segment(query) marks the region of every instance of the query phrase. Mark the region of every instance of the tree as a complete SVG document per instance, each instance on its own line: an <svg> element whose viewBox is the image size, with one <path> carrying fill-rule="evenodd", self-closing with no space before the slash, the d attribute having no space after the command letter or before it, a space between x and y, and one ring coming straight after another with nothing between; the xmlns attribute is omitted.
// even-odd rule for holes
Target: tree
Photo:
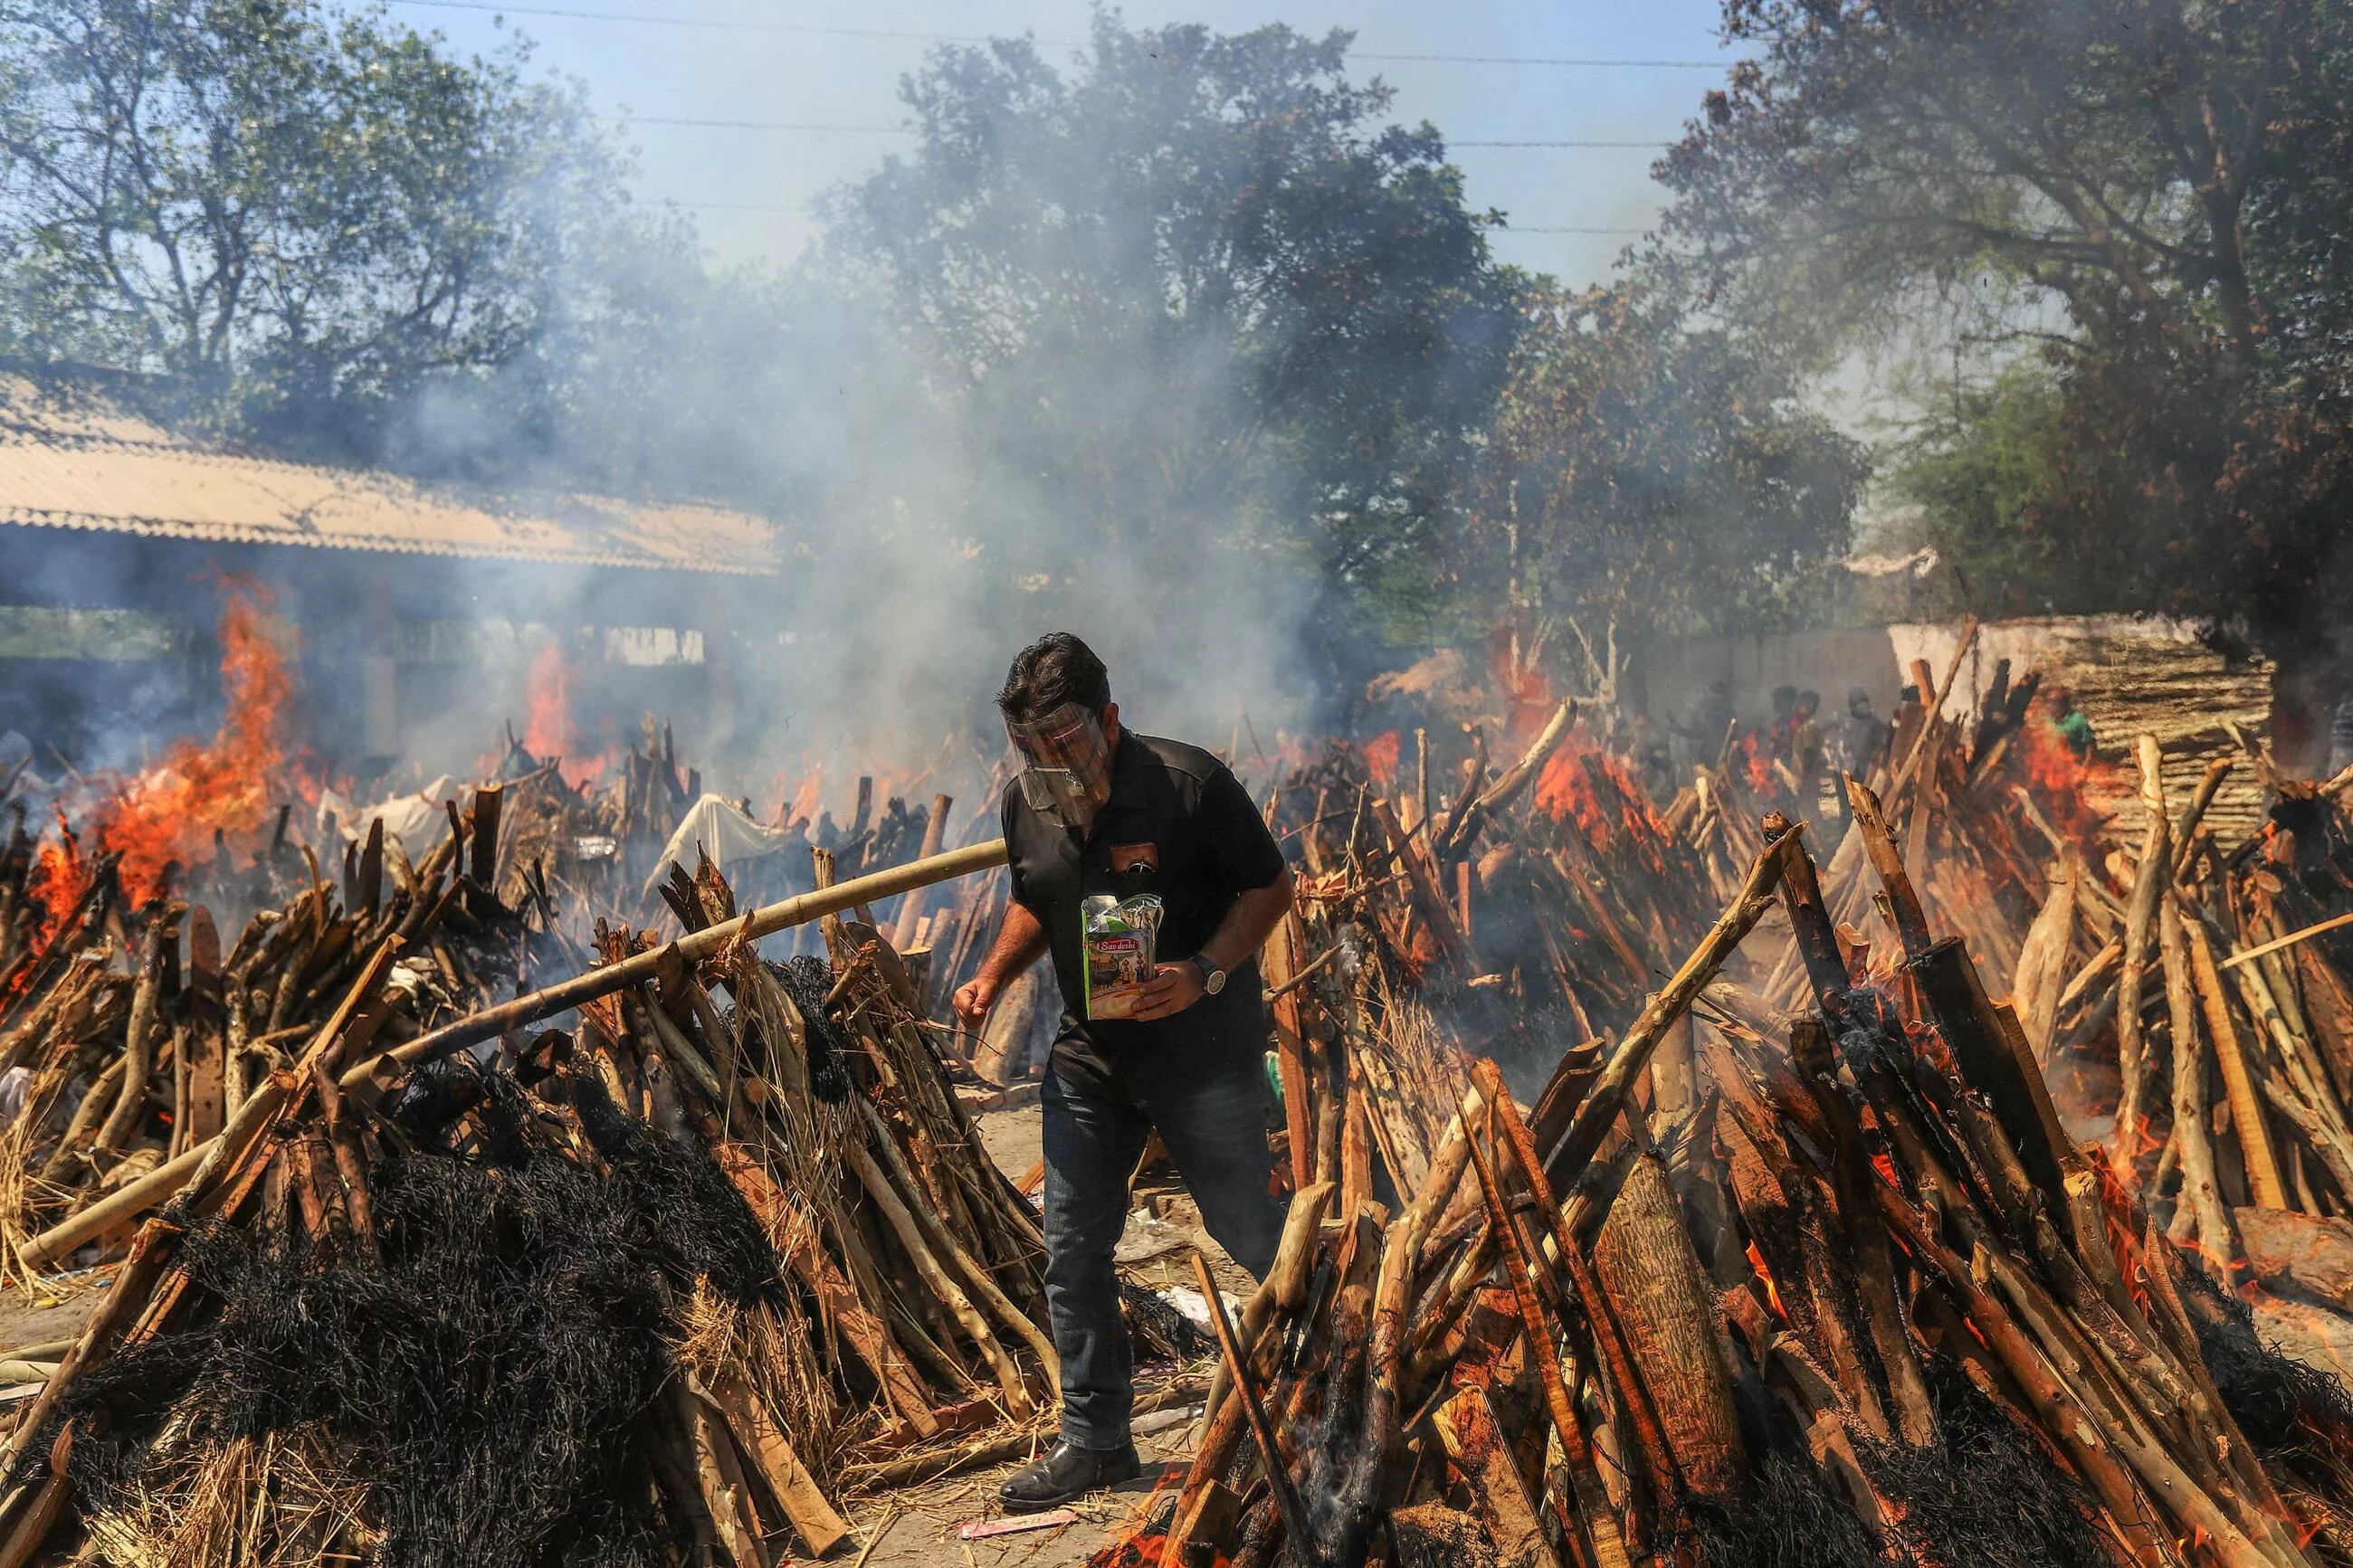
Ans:
<svg viewBox="0 0 2353 1568"><path fill-rule="evenodd" d="M1101 581L1116 563L1167 597L1273 580L1338 586L1311 619L1327 652L1362 626L1362 598L1387 562L1431 548L1498 383L1514 325L1508 292L1434 131L1377 126L1392 100L1385 85L1349 80L1343 32L1311 41L1279 26L1226 37L1194 26L1130 31L1099 11L1087 56L1068 74L1049 66L1027 40L943 50L904 88L922 144L836 199L838 256L877 279L941 396L963 412L973 468L1000 496L983 535L1006 552L1061 558L1074 585Z"/></svg>
<svg viewBox="0 0 2353 1568"><path fill-rule="evenodd" d="M1676 195L1668 247L1712 307L1820 362L1942 303L1996 365L2030 353L2044 367L2049 437L2028 444L2044 469L2010 515L2066 540L2065 564L2098 561L2107 605L2245 620L2274 654L2292 662L2323 658L2347 579L2341 521L2353 496L2343 397L2345 295L2336 278L2348 94L2353 77L2353 13L2316 0L1726 0L1727 32L1757 49L1662 167ZM2029 384L2013 380L1974 405L1989 417L2010 419ZM2003 435L1947 426L1955 451Z"/></svg>
<svg viewBox="0 0 2353 1568"><path fill-rule="evenodd" d="M463 63L373 10L332 17L314 0L25 0L0 5L0 248L6 268L0 340L20 360L92 364L137 374L176 407L294 450L364 458L381 446L383 422L426 382L509 363L533 339L565 272L617 219L621 163L593 129L577 91L522 80L523 51Z"/></svg>
<svg viewBox="0 0 2353 1568"><path fill-rule="evenodd" d="M1798 384L1744 341L1719 330L1692 327L1671 300L1648 284L1628 283L1570 294L1546 284L1526 290L1524 323L1468 501L1469 521L1451 562L1457 591L1474 605L1506 605L1528 616L1580 617L1597 639L1604 624L1632 633L1757 633L1788 628L1826 603L1824 570L1847 552L1852 507L1865 468L1855 444L1797 407Z"/></svg>

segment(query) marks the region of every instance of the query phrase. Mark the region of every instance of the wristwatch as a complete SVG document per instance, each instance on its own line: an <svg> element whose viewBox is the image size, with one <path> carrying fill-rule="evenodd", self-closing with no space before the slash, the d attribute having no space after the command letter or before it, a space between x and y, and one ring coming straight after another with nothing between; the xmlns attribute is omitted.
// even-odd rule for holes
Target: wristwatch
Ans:
<svg viewBox="0 0 2353 1568"><path fill-rule="evenodd" d="M1222 993L1229 971L1218 966L1204 954L1196 953L1191 960L1202 973L1205 994L1214 996Z"/></svg>

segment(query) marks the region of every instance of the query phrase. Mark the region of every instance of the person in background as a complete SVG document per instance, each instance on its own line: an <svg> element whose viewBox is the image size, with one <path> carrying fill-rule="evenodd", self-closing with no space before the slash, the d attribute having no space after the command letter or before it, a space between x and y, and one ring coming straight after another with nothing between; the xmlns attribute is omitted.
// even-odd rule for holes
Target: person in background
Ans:
<svg viewBox="0 0 2353 1568"><path fill-rule="evenodd" d="M1718 679L1694 689L1687 721L1679 721L1671 712L1665 722L1682 754L1678 759L1677 783L1685 781L1694 766L1715 766L1725 746L1735 712L1729 682Z"/></svg>
<svg viewBox="0 0 2353 1568"><path fill-rule="evenodd" d="M1796 802L1801 816L1810 819L1819 814L1820 791L1828 759L1824 732L1818 718L1821 697L1818 691L1803 690L1797 695L1794 704L1790 766L1796 779Z"/></svg>
<svg viewBox="0 0 2353 1568"><path fill-rule="evenodd" d="M2053 686L2045 689L2039 700L2049 722L2052 724L2073 755L2080 761L2088 761L2096 751L2096 737L2091 722L2076 704L2072 691L2063 687Z"/></svg>
<svg viewBox="0 0 2353 1568"><path fill-rule="evenodd" d="M1888 764L1891 770L1899 768L1926 724L1926 710L1916 684L1906 683L1901 689L1898 702L1892 716L1892 729Z"/></svg>
<svg viewBox="0 0 2353 1568"><path fill-rule="evenodd" d="M1799 721L1796 710L1799 690L1790 684L1773 688L1770 695L1772 717L1766 733L1770 756L1778 760L1788 760L1792 756Z"/></svg>
<svg viewBox="0 0 2353 1568"><path fill-rule="evenodd" d="M1836 742L1837 763L1841 773L1868 783L1886 754L1890 737L1889 726L1875 716L1868 689L1853 686L1847 694L1846 716L1838 727ZM1850 809L1842 787L1838 791L1842 819Z"/></svg>
<svg viewBox="0 0 2353 1568"><path fill-rule="evenodd" d="M1113 1257L1128 1212L1129 1181L1151 1133L1158 1131L1213 1236L1237 1263L1261 1278L1272 1264L1285 1214L1271 1192L1263 1055L1270 1026L1255 954L1292 907L1292 874L1255 805L1227 767L1203 749L1125 730L1103 661L1075 635L1052 633L1018 655L996 700L1027 768L1008 784L1000 805L1012 891L1001 930L975 978L955 992L955 1011L976 1029L1009 983L1039 958L1050 955L1064 1005L1042 1089L1047 1308L1060 1368L1060 1441L1002 1486L998 1500L1009 1512L1037 1511L1135 1477L1141 1468L1131 1437L1132 1364ZM1082 947L1082 899L1101 895L1160 898L1159 961L1131 1017L1090 1020Z"/></svg>

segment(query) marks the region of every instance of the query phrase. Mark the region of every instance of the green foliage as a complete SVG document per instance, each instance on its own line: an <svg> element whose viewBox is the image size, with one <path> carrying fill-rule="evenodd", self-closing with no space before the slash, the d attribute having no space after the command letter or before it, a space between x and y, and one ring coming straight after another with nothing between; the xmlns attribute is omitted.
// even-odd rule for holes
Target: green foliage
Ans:
<svg viewBox="0 0 2353 1568"><path fill-rule="evenodd" d="M1786 628L1819 611L1828 600L1823 570L1847 552L1854 496L1866 470L1858 447L1797 405L1797 385L1742 339L1689 323L1672 301L1638 284L1567 293L1548 285L1529 288L1509 379L1477 468L1468 522L1452 562L1456 589L1471 605L1580 617L1636 632L1764 632Z"/></svg>
<svg viewBox="0 0 2353 1568"><path fill-rule="evenodd" d="M1089 56L1068 75L1046 64L1028 41L940 51L905 89L923 142L835 202L839 255L877 279L937 390L1077 548L1118 552L1138 569L1176 582L1198 572L1203 542L1260 553L1263 568L1373 591L1393 561L1430 545L1498 384L1514 327L1508 293L1434 131L1377 127L1389 90L1347 79L1345 33L1312 41L1280 26L1224 37L1193 26L1133 31L1098 12Z"/></svg>
<svg viewBox="0 0 2353 1568"><path fill-rule="evenodd" d="M2046 392L2004 384L1975 405L1987 428L1928 430L1952 460L1915 469L1938 500L1938 528L1990 568L1980 591L2013 595L2000 563L2049 562L2051 600L2246 618L2278 653L2292 656L2324 645L2349 570L2340 521L2353 498L2343 396L2347 320L2340 257L2353 9L2333 0L2248 0L2202 6L2130 0L1725 0L1727 30L1756 51L1668 160L1673 256L1712 306L1820 360L1934 318L1949 340L2040 354ZM2076 597L2061 539L2104 565ZM2129 558L2106 570L2111 544L2129 537Z"/></svg>
<svg viewBox="0 0 2353 1568"><path fill-rule="evenodd" d="M1917 524L1904 528L1888 542L1933 546L1967 587L1968 602L1981 614L2009 616L2076 613L2110 608L2121 586L2116 571L2089 571L2081 518L2069 510L2063 391L2039 365L2015 365L1989 384L1966 390L1917 427L1901 449L1888 482L1894 495L1920 509Z"/></svg>
<svg viewBox="0 0 2353 1568"><path fill-rule="evenodd" d="M593 130L576 91L522 80L522 53L463 63L373 10L337 16L313 0L33 0L0 7L0 344L18 359L96 364L143 376L179 409L294 450L364 456L382 444L384 420L426 381L510 363L535 339L565 273L614 221L620 164Z"/></svg>

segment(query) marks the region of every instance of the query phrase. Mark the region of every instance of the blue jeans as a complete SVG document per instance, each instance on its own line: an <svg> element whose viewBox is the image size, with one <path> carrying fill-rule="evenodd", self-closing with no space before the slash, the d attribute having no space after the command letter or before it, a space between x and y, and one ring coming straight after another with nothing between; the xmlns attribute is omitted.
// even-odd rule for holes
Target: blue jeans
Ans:
<svg viewBox="0 0 2353 1568"><path fill-rule="evenodd" d="M1254 1059L1201 1079L1154 1084L1151 1093L1132 1100L1073 1088L1050 1069L1042 1086L1047 1305L1060 1370L1062 1439L1088 1449L1116 1449L1130 1441L1132 1359L1120 1306L1113 1255L1128 1211L1129 1180L1151 1131L1157 1131L1195 1200L1209 1233L1237 1263L1261 1279L1274 1259L1284 1219L1284 1207L1269 1191L1271 1159L1265 1127L1266 1088L1261 1064Z"/></svg>

